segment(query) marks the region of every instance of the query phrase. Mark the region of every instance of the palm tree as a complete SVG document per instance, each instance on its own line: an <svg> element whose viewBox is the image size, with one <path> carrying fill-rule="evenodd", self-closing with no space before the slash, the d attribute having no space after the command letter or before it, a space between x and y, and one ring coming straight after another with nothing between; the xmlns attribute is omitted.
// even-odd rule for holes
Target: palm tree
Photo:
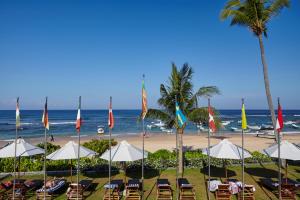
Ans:
<svg viewBox="0 0 300 200"><path fill-rule="evenodd" d="M184 132L185 126L179 127L176 119L175 110L175 105L176 101L177 101L182 111L189 121L197 123L201 122L207 122L208 115L207 112L207 108L198 108L197 103L198 97L203 96L210 96L220 93L217 87L213 86L205 87L201 88L194 94L192 80L193 70L186 62L181 69L177 69L176 65L173 62L171 76L169 77L169 81L167 85L161 84L160 87L160 92L161 96L158 100L158 103L162 110L156 109L149 109L146 117L149 118L160 119L165 123L168 128L176 128L178 136L179 158L179 172L182 176L183 172L183 148L182 150L183 143L182 136Z"/></svg>
<svg viewBox="0 0 300 200"><path fill-rule="evenodd" d="M267 24L273 17L278 15L282 9L290 5L290 0L229 0L223 10L222 9L221 16L222 21L228 18L232 19L231 20L231 25L238 25L246 27L250 29L258 39L260 48L262 65L263 65L263 72L264 78L265 88L269 109L271 113L272 122L274 129L276 125L276 120L272 98L270 90L270 86L268 74L268 67L266 62L264 45L263 42L263 35L267 38Z"/></svg>

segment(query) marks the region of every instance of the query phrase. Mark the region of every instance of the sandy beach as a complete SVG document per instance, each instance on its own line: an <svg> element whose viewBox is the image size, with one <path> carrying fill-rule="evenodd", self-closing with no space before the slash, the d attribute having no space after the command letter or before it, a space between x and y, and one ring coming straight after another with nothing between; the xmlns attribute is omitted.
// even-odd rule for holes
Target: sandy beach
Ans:
<svg viewBox="0 0 300 200"><path fill-rule="evenodd" d="M175 142L176 140L175 135L160 134L154 133L156 134L150 134L145 137L145 149L150 152L153 152L160 149L166 149L170 150L174 149L176 144ZM258 137L253 134L245 134L245 146L247 150L253 151L257 150L259 151L265 148L274 143L274 139L270 137L266 137L262 136ZM185 147L194 149L203 148L207 147L207 134L187 134L183 135L183 142ZM111 137L118 141L127 140L129 143L141 148L142 146L142 139L140 135L127 135L121 136L120 135ZM72 136L64 136L60 137L55 137L55 142L52 143L61 146L66 143L70 140L77 142L77 137ZM241 134L231 134L227 133L221 135L224 136L232 142L237 145L241 145ZM299 133L289 134L284 135L282 139L298 144L300 143L300 131ZM95 135L96 136L85 136L81 137L81 144L92 139L99 139L100 137ZM26 138L26 142L27 141L33 144L37 144L42 142L42 138ZM211 136L211 144L217 144L223 137L217 137ZM0 141L0 146L6 145L7 141ZM101 137L107 139L109 135L105 135Z"/></svg>

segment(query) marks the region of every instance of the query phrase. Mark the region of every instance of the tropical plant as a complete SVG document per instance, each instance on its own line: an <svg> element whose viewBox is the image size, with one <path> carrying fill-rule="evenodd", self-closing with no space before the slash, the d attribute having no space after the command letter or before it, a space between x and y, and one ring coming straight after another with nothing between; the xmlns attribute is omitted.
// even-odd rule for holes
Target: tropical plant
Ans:
<svg viewBox="0 0 300 200"><path fill-rule="evenodd" d="M178 139L178 147L179 151L178 155L179 159L179 166L178 168L181 175L183 174L183 143L182 136L184 132L185 126L180 127L178 124L176 119L175 108L176 100L181 110L188 120L195 123L203 122L207 122L208 118L207 109L205 108L198 108L197 102L199 97L208 96L212 96L220 93L217 87L213 86L204 87L199 89L194 93L192 80L193 70L186 62L181 69L177 69L176 65L173 62L171 76L169 77L169 81L167 85L161 84L160 87L160 92L161 96L158 100L158 104L161 109L149 109L146 117L148 118L161 119L169 129L174 127L177 131Z"/></svg>
<svg viewBox="0 0 300 200"><path fill-rule="evenodd" d="M264 45L263 42L263 35L267 38L267 24L273 17L278 15L282 9L290 5L290 0L229 0L222 11L220 16L223 21L228 18L231 19L231 25L238 25L246 27L250 29L258 39L260 48L261 58L263 69L265 88L269 109L271 114L272 122L274 129L276 126L276 120L272 98L270 90L270 86L268 74L268 67L266 62Z"/></svg>

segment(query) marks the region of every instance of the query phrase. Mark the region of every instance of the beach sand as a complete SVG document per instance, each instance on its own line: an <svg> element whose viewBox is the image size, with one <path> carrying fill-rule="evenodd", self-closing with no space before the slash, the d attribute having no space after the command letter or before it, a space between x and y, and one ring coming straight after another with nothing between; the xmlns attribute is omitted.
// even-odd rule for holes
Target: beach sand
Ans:
<svg viewBox="0 0 300 200"><path fill-rule="evenodd" d="M175 134L170 135L164 134L153 133L146 136L145 139L145 149L150 152L153 152L160 149L164 149L173 150L176 146L176 138ZM245 134L245 148L251 151L260 151L267 147L275 142L273 138L269 137L265 137L261 136L257 138L255 134ZM183 143L185 147L195 149L203 148L207 147L207 134L187 134L183 135ZM121 135L111 137L119 142L126 139L129 143L134 145L142 149L142 137L139 135L123 135L119 134ZM74 137L66 136L60 137L55 137L55 142L51 143L61 146L71 140L77 142L78 138L73 136ZM234 134L227 133L220 135L225 137L235 144L241 145L241 134ZM299 133L287 134L283 136L283 140L287 140L293 143L300 144L300 131ZM103 138L108 139L108 134L100 137L95 135L96 136L85 136L81 137L81 144L92 139L96 139ZM33 144L37 144L42 142L43 138L26 138L25 140ZM222 137L214 137L212 134L211 141L211 145L216 144L220 141ZM0 141L0 146L6 145L7 141Z"/></svg>

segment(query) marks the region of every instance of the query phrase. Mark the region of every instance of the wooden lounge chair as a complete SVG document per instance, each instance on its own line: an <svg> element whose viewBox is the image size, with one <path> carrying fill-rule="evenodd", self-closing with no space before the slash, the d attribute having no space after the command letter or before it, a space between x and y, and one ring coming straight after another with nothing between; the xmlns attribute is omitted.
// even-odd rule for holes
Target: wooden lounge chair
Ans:
<svg viewBox="0 0 300 200"><path fill-rule="evenodd" d="M15 186L15 195L13 199L13 189L9 190L7 193L7 199L23 200L26 199L26 193L28 189L27 188L24 184L25 183L16 183Z"/></svg>
<svg viewBox="0 0 300 200"><path fill-rule="evenodd" d="M218 185L218 188L216 192L215 191L216 199L217 200L230 200L232 195L229 189L230 185L228 184L222 184Z"/></svg>
<svg viewBox="0 0 300 200"><path fill-rule="evenodd" d="M82 180L78 183L80 184L74 183L70 184L70 185L66 194L68 200L77 199L79 200L84 199L84 194L83 196L84 191L88 189L90 186L92 182L92 180Z"/></svg>
<svg viewBox="0 0 300 200"><path fill-rule="evenodd" d="M116 180L112 180L110 186L109 183L104 186L105 190L105 193L103 197L103 200L120 200L122 196L121 190L124 188L124 183L122 179L118 179Z"/></svg>
<svg viewBox="0 0 300 200"><path fill-rule="evenodd" d="M243 195L244 196L244 200L255 200L253 186L247 185L245 187L244 185L244 195L243 192L243 188L241 188L241 190L238 194L238 199L241 200L243 199Z"/></svg>
<svg viewBox="0 0 300 200"><path fill-rule="evenodd" d="M296 200L296 191L295 193L296 189L295 186L290 184L282 184L281 187L281 199L284 200Z"/></svg>
<svg viewBox="0 0 300 200"><path fill-rule="evenodd" d="M157 190L157 195L156 200L172 200L173 196L173 192L170 184L168 180L169 179L157 179L157 184L156 182Z"/></svg>
<svg viewBox="0 0 300 200"><path fill-rule="evenodd" d="M63 189L66 185L67 184L66 179L62 178L57 178L59 179L54 178L56 179L51 180L54 184L54 185L50 187L46 187L46 199L53 199L53 196ZM44 192L45 186L43 186L43 187L37 190L36 193L36 199L39 200L43 200L44 198Z"/></svg>
<svg viewBox="0 0 300 200"><path fill-rule="evenodd" d="M196 200L195 192L192 184L190 184L188 180L185 178L179 178L177 181L177 186L179 189L179 199L182 200Z"/></svg>
<svg viewBox="0 0 300 200"><path fill-rule="evenodd" d="M141 199L140 186L141 184L139 180L137 179L130 179L132 180L128 180L128 182L126 186L126 193L125 200L139 200Z"/></svg>

